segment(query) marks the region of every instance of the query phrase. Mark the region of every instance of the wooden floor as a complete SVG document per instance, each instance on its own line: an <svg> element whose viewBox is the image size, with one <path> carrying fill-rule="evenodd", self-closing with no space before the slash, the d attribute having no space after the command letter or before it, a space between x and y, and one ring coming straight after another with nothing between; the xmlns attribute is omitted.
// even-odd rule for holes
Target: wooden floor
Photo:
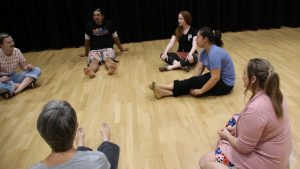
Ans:
<svg viewBox="0 0 300 169"><path fill-rule="evenodd" d="M231 114L241 111L247 100L243 94L242 71L249 59L255 57L262 57L268 59L274 66L276 71L280 74L283 93L289 104L289 109L293 140L293 152L291 158L291 169L300 169L300 107L299 103L300 97L300 28L285 28L269 30L236 32L223 34L225 48L232 56L235 66L237 81L233 92L227 96L217 97L197 98L186 96L176 98L171 97L156 101L152 91L148 89L147 84L154 80L163 83L169 83L176 79L183 79L191 76L192 72L187 73L180 70L160 73L157 68L163 64L159 58L159 54L163 51L169 40L161 40L138 43L124 44L130 51L118 57L120 61L116 75L108 76L106 70L102 66L95 79L89 79L84 75L82 70L86 64L86 59L77 56L83 52L83 48L71 48L60 50L50 50L39 52L32 52L24 54L28 62L38 66L42 69L43 73L39 81L40 86L35 89L30 89L8 100L0 99L0 169L8 169L27 168L36 162L44 158L50 151L49 147L41 138L36 129L36 121L43 105L53 99L63 99L71 103L76 110L80 125L86 130L86 145L96 149L100 142L99 126L101 122L109 122L112 127L112 141L121 146L119 169L198 169L198 159L207 152L213 150L218 138L216 130L222 128Z"/></svg>

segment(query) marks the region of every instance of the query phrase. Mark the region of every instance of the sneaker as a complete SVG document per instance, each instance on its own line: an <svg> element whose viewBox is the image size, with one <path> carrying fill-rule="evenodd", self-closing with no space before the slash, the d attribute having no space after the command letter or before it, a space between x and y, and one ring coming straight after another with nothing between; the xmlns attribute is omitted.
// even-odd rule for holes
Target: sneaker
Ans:
<svg viewBox="0 0 300 169"><path fill-rule="evenodd" d="M3 98L6 99L8 99L14 96L15 94L16 93L9 94L11 93L7 92L3 94Z"/></svg>
<svg viewBox="0 0 300 169"><path fill-rule="evenodd" d="M167 66L162 66L160 67L159 68L160 73L161 72L168 71Z"/></svg>

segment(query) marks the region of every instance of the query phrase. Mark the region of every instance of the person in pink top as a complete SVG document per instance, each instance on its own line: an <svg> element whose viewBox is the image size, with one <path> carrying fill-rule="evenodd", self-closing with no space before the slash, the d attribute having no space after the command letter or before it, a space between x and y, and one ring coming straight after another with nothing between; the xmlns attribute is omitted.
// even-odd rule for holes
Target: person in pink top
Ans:
<svg viewBox="0 0 300 169"><path fill-rule="evenodd" d="M0 95L3 95L6 99L21 92L27 87L36 88L36 80L41 74L41 69L30 64L26 64L25 59L21 51L14 46L14 41L10 35L6 33L0 33L0 89ZM18 65L23 71L16 73L16 69Z"/></svg>
<svg viewBox="0 0 300 169"><path fill-rule="evenodd" d="M292 148L292 143L290 125L287 105L283 98L283 97L279 84L280 84L279 75L275 72L273 66L266 60L258 58L250 60L244 72L243 79L246 94L247 90L252 92L252 96L241 113L233 116L228 122L225 128L217 131L220 138L217 144L217 148L212 152L210 152L202 157L199 164L201 169L223 169L227 168L252 169L287 169L289 164L289 158Z"/></svg>

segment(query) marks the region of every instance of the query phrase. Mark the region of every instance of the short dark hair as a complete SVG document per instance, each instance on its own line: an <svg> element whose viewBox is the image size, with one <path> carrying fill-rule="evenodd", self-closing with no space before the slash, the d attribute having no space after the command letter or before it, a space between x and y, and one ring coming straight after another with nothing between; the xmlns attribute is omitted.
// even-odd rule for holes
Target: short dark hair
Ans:
<svg viewBox="0 0 300 169"><path fill-rule="evenodd" d="M75 137L77 126L78 126L76 112L68 102L58 100L54 100L47 103L43 108L38 118L37 124L37 128L41 136L47 143L51 147L53 152L62 152L72 149L73 143Z"/></svg>
<svg viewBox="0 0 300 169"><path fill-rule="evenodd" d="M5 38L11 37L11 35L7 33L0 33L0 44L2 44Z"/></svg>

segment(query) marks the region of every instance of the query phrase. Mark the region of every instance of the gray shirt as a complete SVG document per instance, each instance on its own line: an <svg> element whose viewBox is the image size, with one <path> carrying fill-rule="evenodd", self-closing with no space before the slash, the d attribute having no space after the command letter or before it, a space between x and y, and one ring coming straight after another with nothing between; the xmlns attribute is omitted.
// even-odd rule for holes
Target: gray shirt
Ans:
<svg viewBox="0 0 300 169"><path fill-rule="evenodd" d="M106 157L102 152L96 151L77 151L73 158L68 161L65 162L65 163L52 167L48 167L42 163L38 163L31 167L31 169L110 169L110 164Z"/></svg>

